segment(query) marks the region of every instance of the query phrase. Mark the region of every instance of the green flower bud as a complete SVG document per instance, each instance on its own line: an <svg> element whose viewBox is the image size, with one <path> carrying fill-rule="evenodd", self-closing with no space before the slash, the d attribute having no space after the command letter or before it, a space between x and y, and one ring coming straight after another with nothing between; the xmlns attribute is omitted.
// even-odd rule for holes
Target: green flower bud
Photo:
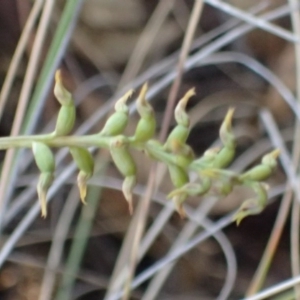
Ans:
<svg viewBox="0 0 300 300"><path fill-rule="evenodd" d="M235 154L235 149L234 147L230 147L224 146L219 152L214 159L212 165L215 168L224 168L228 166L231 163L234 158Z"/></svg>
<svg viewBox="0 0 300 300"><path fill-rule="evenodd" d="M171 131L164 146L164 148L168 151L175 153L185 144L189 134L189 123L190 123L188 114L185 111L188 100L194 95L195 95L195 91L194 89L190 89L179 102L175 110L175 118L178 125Z"/></svg>
<svg viewBox="0 0 300 300"><path fill-rule="evenodd" d="M247 216L251 215L255 215L261 213L263 209L264 209L267 203L268 196L267 193L268 186L266 184L260 183L250 183L249 186L253 188L254 192L256 193L256 197L254 198L249 199L243 202L236 214L234 215L233 220L234 222L235 220L238 226L242 220Z"/></svg>
<svg viewBox="0 0 300 300"><path fill-rule="evenodd" d="M55 76L55 82L54 93L57 99L62 106L59 111L55 129L54 134L56 136L62 136L66 135L70 133L74 126L76 116L76 112L74 102L71 93L63 87L61 70L57 70Z"/></svg>
<svg viewBox="0 0 300 300"><path fill-rule="evenodd" d="M70 152L77 166L80 171L77 178L78 187L79 189L81 201L85 204L86 204L85 199L87 191L87 180L92 177L94 170L94 161L92 156L88 150L84 148L80 147L70 147Z"/></svg>
<svg viewBox="0 0 300 300"><path fill-rule="evenodd" d="M171 179L172 182L175 187L179 188L186 184L188 181L189 183L189 178L187 172L182 168L176 165L168 164L168 168Z"/></svg>
<svg viewBox="0 0 300 300"><path fill-rule="evenodd" d="M227 149L236 147L235 146L235 137L233 133L232 126L232 121L234 110L234 108L230 108L227 113L223 122L221 126L219 134L220 134L220 138L222 142Z"/></svg>
<svg viewBox="0 0 300 300"><path fill-rule="evenodd" d="M274 171L277 165L277 158L281 152L277 149L269 153L262 158L262 163L259 165L254 167L248 171L243 174L239 176L239 178L242 182L249 181L262 181L268 178Z"/></svg>
<svg viewBox="0 0 300 300"><path fill-rule="evenodd" d="M136 166L134 161L131 155L128 150L128 144L127 139L123 136L118 136L114 138L113 138L110 143L110 152L113 160L116 166L122 175L125 177L136 175Z"/></svg>
<svg viewBox="0 0 300 300"><path fill-rule="evenodd" d="M122 191L125 198L128 203L129 209L130 214L132 215L133 211L133 196L132 192L134 187L136 184L136 176L134 175L130 176L125 177L125 178L122 185Z"/></svg>
<svg viewBox="0 0 300 300"><path fill-rule="evenodd" d="M177 153L186 142L187 139L190 131L189 128L181 125L177 125L171 132L168 137L166 142L164 146L164 149L168 151L173 153Z"/></svg>
<svg viewBox="0 0 300 300"><path fill-rule="evenodd" d="M37 191L41 209L41 214L43 218L46 218L47 214L47 194L48 190L52 183L54 178L53 173L49 172L44 172L40 174L39 180L37 186Z"/></svg>
<svg viewBox="0 0 300 300"><path fill-rule="evenodd" d="M72 130L74 126L76 117L76 111L75 106L63 105L60 109L58 116L54 133L55 136L64 136L69 134Z"/></svg>
<svg viewBox="0 0 300 300"><path fill-rule="evenodd" d="M143 85L143 86L137 101L137 110L141 118L138 123L134 136L134 141L139 142L143 142L147 141L153 137L155 133L156 127L156 122L153 109L151 105L147 102L145 98L147 91L148 87L147 83Z"/></svg>
<svg viewBox="0 0 300 300"><path fill-rule="evenodd" d="M61 70L57 70L55 74L55 79L54 94L57 99L61 105L73 105L74 102L71 94L63 85L62 81L62 77Z"/></svg>
<svg viewBox="0 0 300 300"><path fill-rule="evenodd" d="M127 125L128 121L128 116L129 110L127 105L126 104L127 101L132 94L134 90L130 90L122 97L116 102L115 107L115 113L114 113L109 117L104 126L104 127L99 134L102 136L115 136L121 134L125 129Z"/></svg>
<svg viewBox="0 0 300 300"><path fill-rule="evenodd" d="M33 142L32 144L32 148L35 160L36 163L39 169L42 173L53 173L55 169L55 160L53 154L51 150L46 144L39 142Z"/></svg>

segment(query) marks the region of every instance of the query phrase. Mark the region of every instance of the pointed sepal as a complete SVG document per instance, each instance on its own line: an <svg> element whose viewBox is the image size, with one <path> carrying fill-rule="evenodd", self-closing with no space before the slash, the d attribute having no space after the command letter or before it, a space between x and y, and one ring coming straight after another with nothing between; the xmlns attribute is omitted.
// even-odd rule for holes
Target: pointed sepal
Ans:
<svg viewBox="0 0 300 300"><path fill-rule="evenodd" d="M75 163L80 171L77 178L77 182L80 194L81 201L85 204L86 204L85 200L87 191L87 183L88 179L92 177L94 170L94 162L93 158L91 154L87 149L80 147L70 147L69 149Z"/></svg>
<svg viewBox="0 0 300 300"><path fill-rule="evenodd" d="M220 133L219 131L220 138L224 146L228 148L232 148L235 147L235 138L232 127L232 121L235 108L230 108L228 111L220 128Z"/></svg>
<svg viewBox="0 0 300 300"><path fill-rule="evenodd" d="M54 178L53 173L45 172L43 173L41 173L39 179L37 186L37 191L41 209L41 214L43 218L46 218L47 214L47 196L48 190L50 187L52 183Z"/></svg>
<svg viewBox="0 0 300 300"><path fill-rule="evenodd" d="M188 114L186 112L186 107L188 102L190 98L196 94L195 92L195 88L191 88L193 89L188 90L181 100L178 103L175 109L175 119L178 125L181 125L185 127L189 127L189 124L190 122Z"/></svg>
<svg viewBox="0 0 300 300"><path fill-rule="evenodd" d="M136 176L134 175L130 176L125 177L125 178L122 185L122 191L125 198L128 204L129 212L131 216L133 213L133 195L132 191L136 184Z"/></svg>
<svg viewBox="0 0 300 300"><path fill-rule="evenodd" d="M55 79L54 94L56 98L61 105L74 105L74 103L72 95L64 86L62 80L62 74L61 70L57 70L55 74Z"/></svg>
<svg viewBox="0 0 300 300"><path fill-rule="evenodd" d="M256 197L244 201L238 210L233 217L233 222L234 220L238 226L242 220L246 217L250 215L255 215L261 213L265 207L267 203L268 195L267 193L268 187L266 184L262 183L250 183L249 185L254 191L256 195Z"/></svg>

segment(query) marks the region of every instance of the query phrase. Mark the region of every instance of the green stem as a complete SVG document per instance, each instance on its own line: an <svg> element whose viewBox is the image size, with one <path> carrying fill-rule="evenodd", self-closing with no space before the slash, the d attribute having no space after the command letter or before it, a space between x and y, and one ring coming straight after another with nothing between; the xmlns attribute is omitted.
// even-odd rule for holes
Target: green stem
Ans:
<svg viewBox="0 0 300 300"><path fill-rule="evenodd" d="M55 147L59 148L76 146L81 147L91 147L108 148L109 146L110 137L102 137L96 134L92 135L84 136L55 136L52 134L46 134L44 135L18 136L14 137L6 137L0 138L0 150L6 150L10 148L31 148L33 142L40 142L44 143L50 147Z"/></svg>

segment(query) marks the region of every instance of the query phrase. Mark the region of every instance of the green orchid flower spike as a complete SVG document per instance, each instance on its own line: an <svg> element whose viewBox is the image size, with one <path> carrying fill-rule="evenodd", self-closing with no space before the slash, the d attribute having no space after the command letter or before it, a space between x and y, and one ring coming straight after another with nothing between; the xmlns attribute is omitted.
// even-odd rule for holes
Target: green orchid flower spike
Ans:
<svg viewBox="0 0 300 300"><path fill-rule="evenodd" d="M155 139L156 123L154 111L146 98L148 87L147 83L142 86L136 102L137 110L140 117L133 135L129 136L123 135L129 119L129 110L127 103L134 90L130 90L115 103L115 112L109 117L100 133L81 136L69 136L75 123L75 107L72 95L64 86L61 72L57 71L55 75L54 94L61 106L58 114L55 131L48 134L14 137L0 137L0 150L5 150L11 148L32 148L34 158L40 172L37 190L43 218L47 216L47 193L54 179L55 161L51 148L68 148L79 170L77 181L81 201L86 205L87 182L93 174L94 168L93 157L89 151L89 147L108 149L114 164L124 178L122 186L122 191L128 204L130 214L133 214L133 190L137 182L137 167L130 150L140 151L144 153L151 159L166 164L174 189L168 194L168 198L172 200L177 211L182 218L186 215L183 206L189 196L196 196L215 195L223 197L229 194L237 186L244 186L253 190L255 194L253 198L246 200L235 215L234 220L238 224L247 216L259 213L263 210L267 202L267 186L263 181L269 178L276 169L279 150L274 150L263 157L260 164L241 174L226 169L234 158L236 147L236 141L232 125L234 109L229 109L221 125L219 133L222 144L220 148L208 149L200 158L196 158L193 150L187 143L190 130L190 120L186 110L189 99L195 95L195 89L190 89L177 104L174 114L177 124L166 139L164 145ZM192 183L189 178L191 171L197 175L197 181Z"/></svg>

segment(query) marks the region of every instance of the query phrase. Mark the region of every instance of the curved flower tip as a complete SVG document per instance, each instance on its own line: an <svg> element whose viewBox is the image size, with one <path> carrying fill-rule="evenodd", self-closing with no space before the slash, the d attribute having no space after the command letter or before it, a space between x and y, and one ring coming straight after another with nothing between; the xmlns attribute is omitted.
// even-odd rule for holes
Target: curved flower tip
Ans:
<svg viewBox="0 0 300 300"><path fill-rule="evenodd" d="M51 173L45 172L47 173L41 173L39 179L37 186L37 191L41 209L41 214L43 218L46 218L47 214L47 193L50 186L53 181L53 174Z"/></svg>
<svg viewBox="0 0 300 300"><path fill-rule="evenodd" d="M128 203L128 206L130 215L134 214L133 213L133 196L132 192L134 187L136 183L136 176L128 176L126 177L125 178L122 187L122 191L125 198Z"/></svg>
<svg viewBox="0 0 300 300"><path fill-rule="evenodd" d="M185 110L189 99L194 95L195 95L195 89L193 88L186 92L186 93L183 97L178 103L175 109L175 118L177 123L184 126L184 127L188 127L189 125L189 117L186 112Z"/></svg>
<svg viewBox="0 0 300 300"><path fill-rule="evenodd" d="M266 187L264 185L260 187L260 193L257 198L252 198L247 200L243 203L242 204L237 212L233 217L233 220L236 221L237 225L239 225L242 220L246 217L252 215L256 215L262 212L266 204L267 194L266 190L265 189Z"/></svg>
<svg viewBox="0 0 300 300"><path fill-rule="evenodd" d="M148 85L146 82L142 87L136 102L137 108L137 110L139 114L142 118L146 118L148 119L149 117L155 120L152 107L146 99L146 94L148 89Z"/></svg>
<svg viewBox="0 0 300 300"><path fill-rule="evenodd" d="M281 150L280 149L276 149L274 150L270 153L268 154L271 156L275 159L277 159L279 156L281 152Z"/></svg>
<svg viewBox="0 0 300 300"><path fill-rule="evenodd" d="M86 174L85 172L81 171L80 171L77 178L77 183L79 191L81 202L85 205L87 204L86 200L87 190L87 181L91 176L91 174Z"/></svg>
<svg viewBox="0 0 300 300"><path fill-rule="evenodd" d="M272 168L275 168L277 165L277 158L278 158L280 154L280 150L278 149L276 149L271 152L265 155L262 159L262 163L266 165L268 165Z"/></svg>
<svg viewBox="0 0 300 300"><path fill-rule="evenodd" d="M132 95L134 91L135 90L131 89L127 92L119 99L117 101L115 104L115 111L124 111L126 110L127 112L127 107L126 103L128 100Z"/></svg>
<svg viewBox="0 0 300 300"><path fill-rule="evenodd" d="M38 196L40 204L41 212L41 216L44 218L46 218L47 214L47 203L46 198L47 192L45 190L41 189L38 188L37 191L38 192Z"/></svg>
<svg viewBox="0 0 300 300"><path fill-rule="evenodd" d="M231 131L232 122L233 116L235 109L236 108L231 107L227 112L226 116L225 117L222 125L221 128L224 127L223 131L224 130L227 131Z"/></svg>
<svg viewBox="0 0 300 300"><path fill-rule="evenodd" d="M192 96L196 95L195 90L195 88L191 88L193 89L188 90L178 103L176 109L176 110L180 109L178 110L185 110L186 108L186 106L189 100Z"/></svg>
<svg viewBox="0 0 300 300"><path fill-rule="evenodd" d="M62 73L60 69L58 69L55 73L55 82L58 83L62 83Z"/></svg>
<svg viewBox="0 0 300 300"><path fill-rule="evenodd" d="M61 70L57 70L55 74L55 79L54 94L56 98L61 105L73 105L73 101L71 93L64 87L62 80L62 74Z"/></svg>
<svg viewBox="0 0 300 300"><path fill-rule="evenodd" d="M233 116L235 109L234 107L230 107L228 110L226 115L224 121L226 124L230 124L231 126Z"/></svg>
<svg viewBox="0 0 300 300"><path fill-rule="evenodd" d="M234 138L232 130L232 121L235 108L229 108L229 109L225 117L220 129L220 136L222 143L226 146L232 146L232 143L234 143Z"/></svg>
<svg viewBox="0 0 300 300"><path fill-rule="evenodd" d="M174 204L176 210L181 218L181 219L185 219L186 217L186 213L183 207L183 202L181 197L179 196L174 196L172 200Z"/></svg>
<svg viewBox="0 0 300 300"><path fill-rule="evenodd" d="M192 96L196 95L195 88L191 88L191 89L187 91L183 97L179 102L182 107L182 108L186 108L186 106L189 100Z"/></svg>
<svg viewBox="0 0 300 300"><path fill-rule="evenodd" d="M238 226L242 220L246 217L250 215L254 215L260 213L262 210L261 206L260 208L257 202L257 199L253 198L254 199L249 199L244 202L240 207L238 211L234 214L233 219L233 221L235 221L237 225Z"/></svg>
<svg viewBox="0 0 300 300"><path fill-rule="evenodd" d="M143 85L138 97L138 102L142 103L143 104L147 104L146 98L146 94L148 90L148 83L146 83L148 82L144 83L144 85Z"/></svg>

